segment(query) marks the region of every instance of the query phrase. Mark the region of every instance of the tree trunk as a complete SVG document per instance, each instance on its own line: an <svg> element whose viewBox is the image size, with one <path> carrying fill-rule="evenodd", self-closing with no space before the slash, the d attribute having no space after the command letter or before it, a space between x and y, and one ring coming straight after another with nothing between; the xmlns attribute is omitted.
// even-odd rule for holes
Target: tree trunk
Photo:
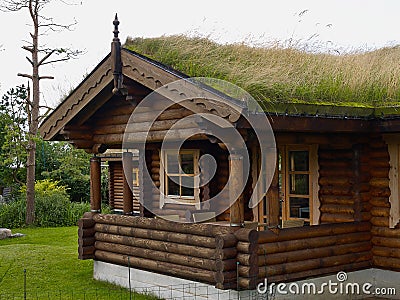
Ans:
<svg viewBox="0 0 400 300"><path fill-rule="evenodd" d="M34 32L32 35L32 76L32 95L33 97L31 103L28 103L28 107L30 104L30 117L28 113L29 123L28 145L27 150L28 154L27 163L27 177L26 208L26 224L29 225L34 223L35 219L35 167L36 145L35 137L37 136L39 121L39 108L40 94L39 83L40 79L39 74L38 45L39 28L38 15L38 4L36 0L34 4L30 0L30 10L34 26Z"/></svg>

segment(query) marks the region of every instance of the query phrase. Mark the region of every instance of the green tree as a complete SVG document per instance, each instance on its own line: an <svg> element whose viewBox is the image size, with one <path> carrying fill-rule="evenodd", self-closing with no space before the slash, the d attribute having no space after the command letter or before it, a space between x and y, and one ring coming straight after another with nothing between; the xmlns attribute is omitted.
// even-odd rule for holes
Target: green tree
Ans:
<svg viewBox="0 0 400 300"><path fill-rule="evenodd" d="M25 179L25 174L26 168L25 164L27 155L26 154L27 136L26 138L27 124L27 116L25 104L25 100L27 97L27 89L23 86L18 86L9 90L0 100L0 112L1 116L0 127L1 132L0 137L0 178L4 185L11 185L15 183L21 184Z"/></svg>
<svg viewBox="0 0 400 300"><path fill-rule="evenodd" d="M31 41L21 47L29 53L29 57L26 57L32 68L30 74L23 74L19 73L18 76L28 78L32 83L32 98L28 97L26 100L28 112L27 158L26 169L27 169L26 182L26 224L34 224L35 214L34 216L35 208L35 169L36 147L36 138L40 121L41 120L40 113L41 106L40 99L40 82L44 79L53 79L53 77L40 75L41 70L44 65L67 60L81 53L78 51L71 51L70 49L58 48L50 48L39 41L48 31L58 31L64 29L69 29L74 24L66 25L56 23L53 18L49 17L43 11L53 0L0 0L0 10L13 12L20 11L25 11L29 14L32 27L30 34ZM56 58L55 55L61 55Z"/></svg>
<svg viewBox="0 0 400 300"><path fill-rule="evenodd" d="M90 155L81 150L76 149L70 144L63 142L50 142L40 141L38 143L37 154L37 172L40 178L46 178L57 181L62 185L68 187L67 191L70 197L71 201L78 202L88 202L90 199L90 174L89 163Z"/></svg>

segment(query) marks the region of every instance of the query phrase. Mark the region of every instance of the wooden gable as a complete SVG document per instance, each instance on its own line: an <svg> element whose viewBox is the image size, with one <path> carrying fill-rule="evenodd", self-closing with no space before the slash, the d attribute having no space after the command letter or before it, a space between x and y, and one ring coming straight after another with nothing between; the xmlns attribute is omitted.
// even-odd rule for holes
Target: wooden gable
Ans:
<svg viewBox="0 0 400 300"><path fill-rule="evenodd" d="M97 153L102 146L106 144L108 148L116 148L121 146L126 125L132 112L140 101L154 90L159 89L161 101L172 98L185 101L172 105L162 112L151 129L151 141L161 141L165 133L177 120L194 113L213 113L232 122L237 122L243 109L240 103L231 102L227 103L227 98L211 91L205 90L189 82L177 85L170 83L180 80L185 80L186 76L169 68L131 51L123 49L121 53L122 65L123 83L127 95L113 94L113 81L112 60L109 54L78 87L63 101L43 123L40 128L40 132L45 140L68 140L78 148L84 149L88 152ZM141 131L139 123L143 124L149 121L146 112L154 111L155 107L141 108L140 115L135 121L134 132L139 137L145 133ZM183 124L187 127L179 130L191 130L196 124Z"/></svg>

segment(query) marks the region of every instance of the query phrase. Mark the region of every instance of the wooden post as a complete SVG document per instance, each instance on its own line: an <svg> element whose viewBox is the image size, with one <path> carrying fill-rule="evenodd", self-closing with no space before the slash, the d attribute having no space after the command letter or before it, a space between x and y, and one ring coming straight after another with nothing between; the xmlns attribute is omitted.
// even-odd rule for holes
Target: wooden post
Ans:
<svg viewBox="0 0 400 300"><path fill-rule="evenodd" d="M123 213L127 215L131 215L133 212L133 193L131 188L133 183L133 164L132 162L133 156L131 152L124 152L122 156L123 164Z"/></svg>
<svg viewBox="0 0 400 300"><path fill-rule="evenodd" d="M244 184L243 181L243 156L239 154L231 154L229 157L229 173L230 171L229 188L230 212L230 220L231 226L242 226L244 223L244 209L243 192L239 193L240 190L243 189Z"/></svg>
<svg viewBox="0 0 400 300"><path fill-rule="evenodd" d="M267 220L268 227L278 227L279 223L279 206L280 202L279 195L279 172L278 157L279 157L277 154L276 159L277 161L272 180L270 186L266 195L267 201L266 200L267 207L267 211L268 215ZM267 160L267 164L269 162L268 158Z"/></svg>
<svg viewBox="0 0 400 300"><path fill-rule="evenodd" d="M90 198L91 212L95 212L96 213L101 212L101 160L100 158L95 156L90 159Z"/></svg>

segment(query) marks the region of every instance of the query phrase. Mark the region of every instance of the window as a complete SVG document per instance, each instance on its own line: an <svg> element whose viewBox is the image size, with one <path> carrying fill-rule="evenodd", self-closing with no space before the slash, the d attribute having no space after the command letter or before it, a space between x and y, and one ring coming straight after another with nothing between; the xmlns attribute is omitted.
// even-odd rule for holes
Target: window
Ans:
<svg viewBox="0 0 400 300"><path fill-rule="evenodd" d="M139 174L139 169L137 168L133 168L132 172L133 174L132 173L132 178L133 186L137 187L138 185L139 187L139 177L138 172Z"/></svg>
<svg viewBox="0 0 400 300"><path fill-rule="evenodd" d="M279 157L278 166L279 170L280 208L280 213L282 220L287 220L302 219L306 222L313 225L318 224L319 214L318 185L317 145L305 146L286 145L279 148Z"/></svg>
<svg viewBox="0 0 400 300"><path fill-rule="evenodd" d="M178 155L176 155L176 150L164 150L161 154L160 177L160 187L161 191L160 200L160 208L162 208L165 203L173 203L191 205L195 205L198 209L200 208L199 191L199 177L198 179L199 169L198 163L199 157L199 150L180 150Z"/></svg>

